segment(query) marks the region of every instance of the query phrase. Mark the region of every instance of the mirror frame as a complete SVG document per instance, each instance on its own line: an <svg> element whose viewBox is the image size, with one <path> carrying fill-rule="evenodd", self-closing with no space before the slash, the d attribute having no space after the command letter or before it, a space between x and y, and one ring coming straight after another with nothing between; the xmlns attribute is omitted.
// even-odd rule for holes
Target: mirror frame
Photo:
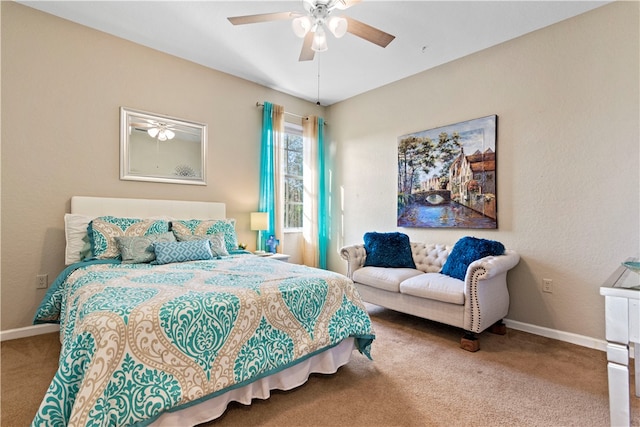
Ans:
<svg viewBox="0 0 640 427"><path fill-rule="evenodd" d="M194 122L163 115L128 108L120 106L120 180L144 181L179 184L206 185L206 163L207 141L207 125L202 123ZM130 138L132 130L132 124L137 122L162 123L173 127L179 139L180 129L184 129L183 133L190 133L199 134L200 142L200 160L189 166L200 167L201 173L194 178L172 174L162 173L154 174L142 172L138 173L134 172L137 165L132 160L132 142ZM157 144L152 150L154 154L159 155ZM147 136L151 142L155 139L150 136Z"/></svg>

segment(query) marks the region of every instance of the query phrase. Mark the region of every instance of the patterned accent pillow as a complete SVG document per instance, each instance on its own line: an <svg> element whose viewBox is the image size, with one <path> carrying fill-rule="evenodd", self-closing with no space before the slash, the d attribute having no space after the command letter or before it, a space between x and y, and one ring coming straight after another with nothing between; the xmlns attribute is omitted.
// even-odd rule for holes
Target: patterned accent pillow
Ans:
<svg viewBox="0 0 640 427"><path fill-rule="evenodd" d="M173 242L157 242L153 244L156 258L151 264L162 264L201 260L211 260L213 257L208 240L195 240L197 241Z"/></svg>
<svg viewBox="0 0 640 427"><path fill-rule="evenodd" d="M441 273L464 281L468 267L471 263L479 259L489 256L494 256L503 255L505 251L504 245L497 241L489 240L466 236L457 241L442 268Z"/></svg>
<svg viewBox="0 0 640 427"><path fill-rule="evenodd" d="M224 256L228 256L229 252L227 251L225 242L224 237L224 233L216 233L212 235L203 236L197 235L187 234L187 235L178 233L174 231L175 236L178 241L187 241L208 240L211 247L213 257Z"/></svg>
<svg viewBox="0 0 640 427"><path fill-rule="evenodd" d="M120 254L115 237L128 236L145 236L169 232L169 221L165 220L124 218L109 216L104 216L93 219L90 223L87 230L91 245L93 256L97 259L112 259L117 258Z"/></svg>
<svg viewBox="0 0 640 427"><path fill-rule="evenodd" d="M153 246L154 242L175 242L176 238L172 232L166 232L168 233L157 234L146 236L119 236L115 238L121 257L123 263L148 263L156 259L156 257Z"/></svg>
<svg viewBox="0 0 640 427"><path fill-rule="evenodd" d="M235 219L213 220L194 220L175 220L171 222L172 229L175 233L185 235L198 235L202 236L215 234L218 233L223 233L227 251L232 251L238 249L238 242L235 227Z"/></svg>

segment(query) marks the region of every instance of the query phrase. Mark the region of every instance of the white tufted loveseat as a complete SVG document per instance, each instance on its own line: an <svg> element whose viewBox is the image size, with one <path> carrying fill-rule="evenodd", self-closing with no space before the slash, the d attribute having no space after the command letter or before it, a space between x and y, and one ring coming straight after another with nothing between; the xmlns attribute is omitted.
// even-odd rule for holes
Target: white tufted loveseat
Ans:
<svg viewBox="0 0 640 427"><path fill-rule="evenodd" d="M470 351L478 351L479 343L475 335L491 327L492 332L504 334L506 329L502 321L509 309L509 297L506 278L508 271L519 263L519 255L511 250L506 250L504 255L486 257L472 262L468 267L464 281L440 273L453 247L443 245L411 242L411 253L417 269L407 268L393 268L364 266L367 253L363 244L343 247L340 251L341 257L347 261L347 276L354 281L364 301L394 310L465 329L465 334L461 340L461 347Z"/></svg>

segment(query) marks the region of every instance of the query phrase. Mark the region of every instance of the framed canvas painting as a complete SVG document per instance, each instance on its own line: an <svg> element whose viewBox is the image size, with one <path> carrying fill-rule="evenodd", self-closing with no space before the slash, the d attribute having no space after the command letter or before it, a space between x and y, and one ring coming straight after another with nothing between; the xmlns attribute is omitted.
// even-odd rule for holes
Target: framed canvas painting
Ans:
<svg viewBox="0 0 640 427"><path fill-rule="evenodd" d="M472 228L497 229L497 177L496 158L497 114L450 125L400 136L398 140L398 193L397 226L404 227L449 228Z"/></svg>

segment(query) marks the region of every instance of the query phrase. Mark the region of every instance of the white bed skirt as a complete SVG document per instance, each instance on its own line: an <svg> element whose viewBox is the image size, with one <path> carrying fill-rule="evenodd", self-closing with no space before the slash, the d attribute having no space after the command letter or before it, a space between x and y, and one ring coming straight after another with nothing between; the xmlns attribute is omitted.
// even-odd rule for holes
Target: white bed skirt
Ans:
<svg viewBox="0 0 640 427"><path fill-rule="evenodd" d="M221 416L225 411L229 403L233 401L249 405L254 398L265 399L270 398L270 390L289 390L304 384L312 373L331 374L336 372L342 366L348 363L352 352L355 348L355 341L352 337L343 341L335 347L313 356L295 365L276 374L260 379L245 386L231 390L219 396L175 412L169 412L165 413L150 425L154 427L192 426L213 420Z"/></svg>

